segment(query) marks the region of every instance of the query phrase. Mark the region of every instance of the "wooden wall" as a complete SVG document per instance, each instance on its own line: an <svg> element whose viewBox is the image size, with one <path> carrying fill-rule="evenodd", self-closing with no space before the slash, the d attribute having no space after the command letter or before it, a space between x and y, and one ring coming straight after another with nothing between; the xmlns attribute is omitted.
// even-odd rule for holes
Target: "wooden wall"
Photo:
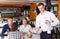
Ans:
<svg viewBox="0 0 60 39"><path fill-rule="evenodd" d="M30 21L35 21L36 19L37 12L36 14L35 10L36 12L36 3L31 3L30 6L29 17L30 15Z"/></svg>
<svg viewBox="0 0 60 39"><path fill-rule="evenodd" d="M58 0L58 18L60 22L60 0Z"/></svg>
<svg viewBox="0 0 60 39"><path fill-rule="evenodd" d="M0 4L0 7L12 7L21 8L23 6L19 4Z"/></svg>

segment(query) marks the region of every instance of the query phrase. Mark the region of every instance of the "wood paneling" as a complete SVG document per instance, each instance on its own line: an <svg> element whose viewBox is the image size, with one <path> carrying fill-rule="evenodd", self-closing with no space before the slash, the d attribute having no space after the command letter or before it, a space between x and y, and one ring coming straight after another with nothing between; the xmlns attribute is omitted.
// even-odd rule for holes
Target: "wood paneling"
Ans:
<svg viewBox="0 0 60 39"><path fill-rule="evenodd" d="M60 21L60 0L58 0L58 18Z"/></svg>
<svg viewBox="0 0 60 39"><path fill-rule="evenodd" d="M33 11L37 10L36 9L36 4L35 3L31 3L30 8L29 17L30 15L30 21L35 21L36 19L37 13Z"/></svg>
<svg viewBox="0 0 60 39"><path fill-rule="evenodd" d="M16 4L0 4L0 7L15 7L20 8L24 5Z"/></svg>
<svg viewBox="0 0 60 39"><path fill-rule="evenodd" d="M31 3L30 6L32 10L36 10L36 3Z"/></svg>
<svg viewBox="0 0 60 39"><path fill-rule="evenodd" d="M30 21L35 21L36 19L37 13L35 11L35 13L30 11L29 13L30 19Z"/></svg>

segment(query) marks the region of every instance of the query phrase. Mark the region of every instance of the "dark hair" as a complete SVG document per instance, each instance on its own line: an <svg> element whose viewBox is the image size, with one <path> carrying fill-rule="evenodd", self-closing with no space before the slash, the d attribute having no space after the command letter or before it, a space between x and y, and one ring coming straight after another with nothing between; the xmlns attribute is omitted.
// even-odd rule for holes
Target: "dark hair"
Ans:
<svg viewBox="0 0 60 39"><path fill-rule="evenodd" d="M23 24L23 20L26 20L28 25L29 23L29 22L27 18L25 16L22 20L22 24Z"/></svg>
<svg viewBox="0 0 60 39"><path fill-rule="evenodd" d="M12 25L11 31L16 31L18 29L18 25L15 21Z"/></svg>
<svg viewBox="0 0 60 39"><path fill-rule="evenodd" d="M23 20L26 19L24 20L28 21L26 17L24 17Z"/></svg>
<svg viewBox="0 0 60 39"><path fill-rule="evenodd" d="M12 19L14 18L12 17L8 17Z"/></svg>
<svg viewBox="0 0 60 39"><path fill-rule="evenodd" d="M43 6L45 5L43 3L39 3L38 6L44 5Z"/></svg>

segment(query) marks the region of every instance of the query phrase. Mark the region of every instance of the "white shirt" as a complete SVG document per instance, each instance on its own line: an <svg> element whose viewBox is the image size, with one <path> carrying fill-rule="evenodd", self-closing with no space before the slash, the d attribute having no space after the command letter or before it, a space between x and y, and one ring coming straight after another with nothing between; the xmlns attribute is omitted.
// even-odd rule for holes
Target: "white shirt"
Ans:
<svg viewBox="0 0 60 39"><path fill-rule="evenodd" d="M41 12L36 18L36 27L42 27L40 28L44 31L51 31L52 30L52 26L56 26L59 22L58 20L53 13L46 11L45 10L42 16ZM45 24L45 20L46 20L50 21L51 25L49 25ZM52 23L52 21L53 21L53 22Z"/></svg>
<svg viewBox="0 0 60 39"><path fill-rule="evenodd" d="M27 33L27 31L28 33L31 28L31 26L27 24L26 26L22 25L20 26L19 30Z"/></svg>

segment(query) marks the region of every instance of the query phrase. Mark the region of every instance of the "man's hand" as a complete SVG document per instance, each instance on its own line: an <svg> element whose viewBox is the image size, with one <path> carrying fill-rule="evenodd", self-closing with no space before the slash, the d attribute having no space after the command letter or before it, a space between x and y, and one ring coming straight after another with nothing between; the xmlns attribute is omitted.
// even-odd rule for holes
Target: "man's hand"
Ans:
<svg viewBox="0 0 60 39"><path fill-rule="evenodd" d="M50 21L46 20L45 19L45 24L51 25L49 24L51 24Z"/></svg>
<svg viewBox="0 0 60 39"><path fill-rule="evenodd" d="M8 35L8 32L3 33L6 35Z"/></svg>

